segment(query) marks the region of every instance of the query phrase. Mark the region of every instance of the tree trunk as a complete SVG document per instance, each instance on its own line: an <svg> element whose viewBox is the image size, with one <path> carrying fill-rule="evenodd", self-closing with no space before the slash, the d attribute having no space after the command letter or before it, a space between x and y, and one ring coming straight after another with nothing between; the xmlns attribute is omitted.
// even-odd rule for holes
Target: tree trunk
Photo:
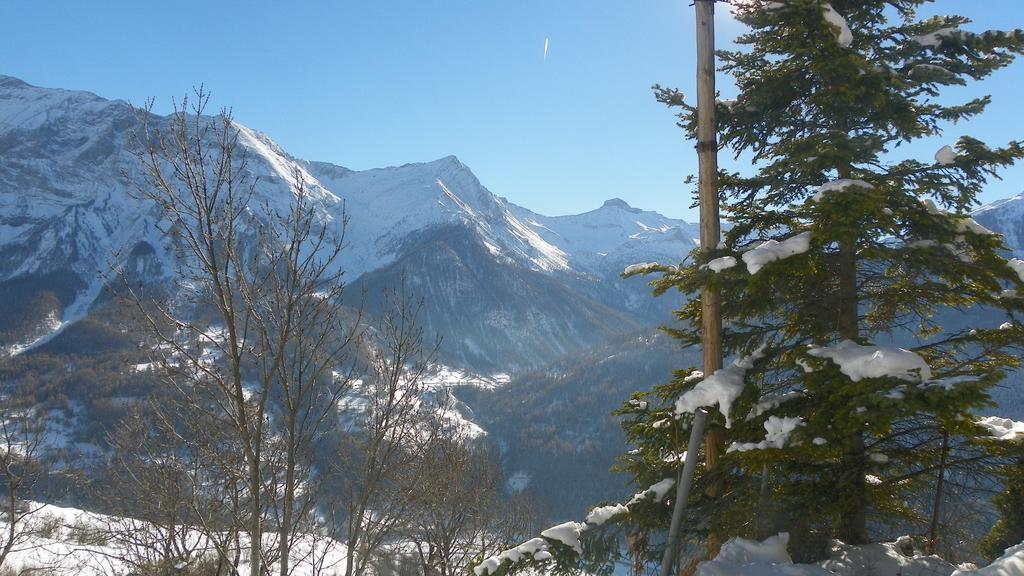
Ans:
<svg viewBox="0 0 1024 576"><path fill-rule="evenodd" d="M0 550L0 568L4 565L17 539L17 490L11 483L9 490L7 506L8 522L8 532L2 550Z"/></svg>
<svg viewBox="0 0 1024 576"><path fill-rule="evenodd" d="M695 4L697 33L697 144L699 168L700 240L701 250L706 253L716 249L720 241L720 223L718 190L717 135L715 112L715 103L714 12L715 2L711 0L697 0ZM720 295L717 289L706 285L701 291L702 319L702 368L705 375L709 375L722 368ZM722 492L722 482L714 478L715 470L720 456L723 440L721 432L711 427L707 433L705 445L705 462L707 473L712 475L712 481L705 492L709 498L717 498ZM719 536L712 532L708 536L707 551L708 558L716 557L720 544Z"/></svg>
<svg viewBox="0 0 1024 576"><path fill-rule="evenodd" d="M865 472L865 447L863 434L858 431L850 436L845 453L840 465L847 480L844 484L846 494L846 498L839 531L840 539L849 544L856 545L868 543L866 515L867 502Z"/></svg>
<svg viewBox="0 0 1024 576"><path fill-rule="evenodd" d="M349 530L346 540L346 561L345 576L354 576L355 566L355 559L357 552L358 543L361 536L361 529L362 517L360 516L354 520L352 514L357 511L350 510L350 517L347 521L350 523Z"/></svg>
<svg viewBox="0 0 1024 576"><path fill-rule="evenodd" d="M867 524L866 517L867 501L865 440L863 431L859 428L851 431L846 443L846 449L840 464L842 472L846 479L847 500L841 517L839 530L840 538L849 544L862 544L867 542ZM857 266L856 243L848 239L840 241L839 251L838 304L838 328L840 336L845 339L856 340L859 335L859 319L856 270Z"/></svg>
<svg viewBox="0 0 1024 576"><path fill-rule="evenodd" d="M755 527L755 532L757 540L764 540L769 536L768 532L771 528L773 524L769 508L770 504L770 498L769 466L766 462L762 471L761 483L756 514Z"/></svg>
<svg viewBox="0 0 1024 576"><path fill-rule="evenodd" d="M261 478L259 464L250 462L249 480L250 488L250 518L249 522L250 550L250 576L262 576L262 510L260 494L261 490Z"/></svg>
<svg viewBox="0 0 1024 576"><path fill-rule="evenodd" d="M279 576L288 576L290 568L290 542L296 486L295 476L296 460L295 450L296 450L294 435L292 432L288 443L284 490L282 506L283 506L282 521L279 531ZM294 419L290 426L294 428Z"/></svg>

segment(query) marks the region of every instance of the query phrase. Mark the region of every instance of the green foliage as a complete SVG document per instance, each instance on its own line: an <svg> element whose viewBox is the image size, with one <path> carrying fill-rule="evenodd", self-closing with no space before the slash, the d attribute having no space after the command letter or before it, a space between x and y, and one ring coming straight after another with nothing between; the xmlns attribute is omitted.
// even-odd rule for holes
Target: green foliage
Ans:
<svg viewBox="0 0 1024 576"><path fill-rule="evenodd" d="M719 53L723 70L734 78L740 91L737 101L717 105L719 143L756 164L752 174L720 173L722 207L730 226L720 247L709 253L693 252L688 265L653 267L655 294L678 291L692 299L677 314L682 326L667 331L687 345L699 345L700 307L696 297L707 284L721 291L726 354L740 356L767 345L767 356L746 373L745 389L733 408L731 429L716 415L708 425L722 434L724 444L765 441L768 418L800 418L801 423L781 448L728 452L711 473L700 470L683 537L697 543L707 535L756 537L782 529L791 531L798 556L813 557L830 536L856 541L888 537L898 530L926 531L932 501L919 495L934 493L939 475L976 473L984 477L1003 456L989 447L972 421L977 411L992 405L987 391L1017 366L1024 327L1015 320L1024 307L1016 292L1024 285L1001 254L1003 241L968 217L986 181L1024 155L1019 141L993 148L969 136L956 141L954 158L894 161L899 145L941 134L943 126L982 114L988 97L957 103L938 98L944 87L983 79L1024 52L1024 31L968 33L968 19L955 16L917 20L915 12L926 0L835 0L830 6L846 20L854 38L848 47L839 42L840 29L827 21L827 5L819 0L758 1L737 5L738 19L751 28L737 40L743 49ZM623 408L628 440L638 447L621 464L640 484L674 473L664 455L681 451L689 430L689 417L673 418L671 401L700 382L681 371L673 383L640 396ZM831 346L848 339L862 345L900 345L911 348L931 367L932 379L884 375L853 380L832 361L808 355L808 346ZM750 272L741 257L763 241L779 241L810 232L810 248ZM678 124L695 138L696 111L678 91L655 87L659 101L682 108ZM645 532L663 531L668 522L666 509L633 512L629 521ZM991 326L956 328L992 310L1010 322L1006 330ZM706 263L725 256L735 257L738 265L714 273ZM942 460L941 437L951 436L949 458ZM710 499L703 488L715 484L722 496Z"/></svg>
<svg viewBox="0 0 1024 576"><path fill-rule="evenodd" d="M992 560L1001 556L1005 549L1024 541L1024 445L1019 450L1023 453L1014 461L1006 465L1001 475L1004 491L996 496L993 501L1001 515L1000 519L981 543L980 550L987 559Z"/></svg>

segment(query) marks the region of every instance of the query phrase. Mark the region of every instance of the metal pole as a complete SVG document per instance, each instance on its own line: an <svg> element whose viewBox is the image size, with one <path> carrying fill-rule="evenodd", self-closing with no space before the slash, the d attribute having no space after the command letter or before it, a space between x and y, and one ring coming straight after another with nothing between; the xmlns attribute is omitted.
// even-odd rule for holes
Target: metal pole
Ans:
<svg viewBox="0 0 1024 576"><path fill-rule="evenodd" d="M685 461L676 485L676 491L672 519L664 553L661 565L660 576L670 576L672 568L676 561L678 535L683 514L686 508L701 444L707 412L704 408L697 410L694 416Z"/></svg>
<svg viewBox="0 0 1024 576"><path fill-rule="evenodd" d="M766 531L768 518L769 476L769 465L765 464L762 471L762 477L757 509L756 536L758 540L762 540L768 537Z"/></svg>

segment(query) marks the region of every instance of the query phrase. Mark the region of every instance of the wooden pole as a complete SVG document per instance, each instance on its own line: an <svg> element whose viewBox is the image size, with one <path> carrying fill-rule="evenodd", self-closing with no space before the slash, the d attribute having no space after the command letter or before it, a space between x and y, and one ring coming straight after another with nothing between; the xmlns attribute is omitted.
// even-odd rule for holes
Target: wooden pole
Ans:
<svg viewBox="0 0 1024 576"><path fill-rule="evenodd" d="M699 168L700 248L705 253L716 249L720 241L720 225L717 174L717 147L715 112L716 101L714 47L714 0L695 0L697 35L697 145ZM678 481L672 519L660 570L661 576L670 576L678 551L678 532L689 494L690 485L706 414L704 410L698 410L695 416L686 459ZM701 337L702 343L702 367L704 374L709 375L722 368L720 295L714 287L706 286L701 291L702 317ZM719 459L722 441L719 433L711 429L705 437L705 465L708 472L712 472ZM708 558L716 556L719 544L713 533L708 540ZM707 492L709 497L717 497L721 491L720 483L713 483Z"/></svg>
<svg viewBox="0 0 1024 576"><path fill-rule="evenodd" d="M717 146L715 111L714 0L696 0L698 61L697 74L697 141L699 171L700 245L703 252L714 251L720 242L720 219L719 212ZM717 289L707 286L702 289L702 357L704 374L709 375L722 367L720 297Z"/></svg>
<svg viewBox="0 0 1024 576"><path fill-rule="evenodd" d="M695 0L697 52L697 145L699 169L700 241L701 250L706 253L716 249L721 239L718 189L717 132L715 113L716 100L715 71L714 0ZM702 321L702 367L705 375L710 375L722 367L720 295L717 289L706 285L701 291ZM722 437L720 430L710 428L706 436L705 447L705 461L708 474L713 475L721 453ZM713 476L706 492L713 499L721 494L722 486L720 481L714 481ZM710 534L708 544L708 557L716 556L720 544L715 534Z"/></svg>

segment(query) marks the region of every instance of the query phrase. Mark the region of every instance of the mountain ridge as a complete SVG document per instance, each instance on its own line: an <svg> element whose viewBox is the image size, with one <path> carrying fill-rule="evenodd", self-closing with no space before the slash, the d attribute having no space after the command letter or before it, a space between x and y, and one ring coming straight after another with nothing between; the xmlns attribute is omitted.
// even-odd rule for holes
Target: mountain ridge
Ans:
<svg viewBox="0 0 1024 576"><path fill-rule="evenodd" d="M539 355L534 364L550 361L556 351L571 350L594 343L591 334L612 335L667 320L668 307L646 303L647 286L640 278L619 283L618 274L630 258L679 261L692 247L692 224L633 208L619 199L610 199L597 209L578 215L547 217L492 194L463 162L451 155L432 161L358 171L328 162L303 160L290 154L266 134L237 122L239 145L246 150L247 166L259 202L281 211L291 199L296 178L301 179L334 238L347 244L340 261L349 283L399 262L420 243L456 226L470 233L447 236L481 248L497 266L522 270L513 274L525 289L490 300L486 315L535 317L544 304L524 298L522 294L574 294L564 300L573 312L561 325L542 326L540 333L507 334L507 341L534 343L522 347L514 366L502 367L495 351L482 356L471 351L482 346L457 334L450 339L453 358L489 357L486 369L521 368L531 353ZM90 312L115 264L137 271L139 282L170 282L177 266L174 251L160 231L158 210L138 198L132 188L145 180L136 153L143 119L149 129L166 129L170 118L140 111L121 100L108 100L89 92L35 87L10 76L0 76L0 286L29 306L35 295L17 286L34 285L33 292L59 292L64 296L47 300L42 320L0 343L14 353L41 344ZM459 320L452 329L479 329L479 320L464 313L477 306L480 294L464 294L464 302L446 302L446 308ZM424 267L408 273L418 275L436 295L452 285L452 279ZM455 260L434 266L459 271L459 259L480 251L466 246L443 252ZM53 277L74 289L57 290ZM480 284L483 301L492 287ZM496 326L502 331L514 322Z"/></svg>
<svg viewBox="0 0 1024 576"><path fill-rule="evenodd" d="M446 332L449 357L465 363L464 368L503 371L530 369L615 336L670 321L670 311L682 303L676 293L654 300L643 278L620 279L622 269L639 261L680 262L698 244L699 226L635 207L620 198L608 198L600 206L579 214L546 216L493 194L457 156L366 170L353 170L337 164L296 158L262 132L238 123L239 143L248 153L248 171L255 181L258 198L281 209L289 202L296 177L302 180L335 239L346 243L340 262L350 283L378 288L405 275L417 277L420 290L437 298L438 310L428 311L428 331ZM142 113L121 100L108 100L89 92L35 87L10 76L0 76L0 291L11 295L16 307L38 309L38 320L20 320L0 341L10 351L22 351L39 344L89 313L114 262L134 271L141 282L169 282L178 263L160 230L157 210L135 197L131 188L144 180L133 147ZM1016 254L1024 250L1024 199L1023 195L978 208L978 221L1002 233ZM455 275L467 273L467 262L475 262L522 289L511 292L485 278L473 278L471 291ZM562 302L559 322L519 321L557 312L543 296ZM488 337L515 349L504 366L499 347L487 345ZM151 115L147 120L158 128L166 125L167 116ZM425 258L427 245L438 251ZM40 292L54 295L40 301Z"/></svg>

